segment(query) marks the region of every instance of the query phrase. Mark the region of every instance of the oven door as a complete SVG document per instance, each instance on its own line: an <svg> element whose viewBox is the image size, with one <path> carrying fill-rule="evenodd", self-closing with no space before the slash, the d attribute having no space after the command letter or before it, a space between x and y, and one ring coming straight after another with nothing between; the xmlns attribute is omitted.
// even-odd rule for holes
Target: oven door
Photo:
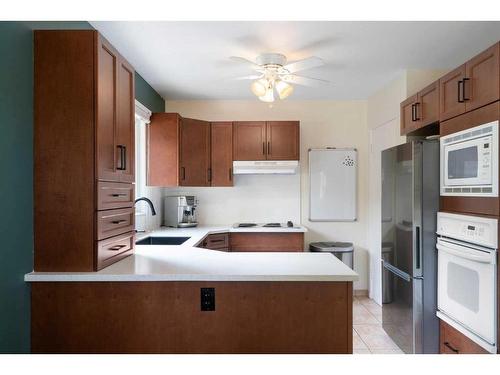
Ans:
<svg viewBox="0 0 500 375"><path fill-rule="evenodd" d="M437 243L438 255L438 310L454 320L465 328L492 345L496 344L496 250L489 249L463 243L455 240L439 238Z"/></svg>
<svg viewBox="0 0 500 375"><path fill-rule="evenodd" d="M448 187L455 186L487 186L492 185L492 141L491 135L488 136L451 144L444 146L444 181L444 185Z"/></svg>

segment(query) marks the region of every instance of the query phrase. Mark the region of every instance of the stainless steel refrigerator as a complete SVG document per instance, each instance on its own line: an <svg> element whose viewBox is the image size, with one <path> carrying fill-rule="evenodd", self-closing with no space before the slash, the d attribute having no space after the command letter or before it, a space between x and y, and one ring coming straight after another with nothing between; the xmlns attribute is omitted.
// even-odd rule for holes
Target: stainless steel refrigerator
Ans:
<svg viewBox="0 0 500 375"><path fill-rule="evenodd" d="M382 300L382 316L383 328L398 346L406 353L439 353L439 324L436 316L437 290L436 214L439 208L439 140L422 140L407 143L382 151Z"/></svg>

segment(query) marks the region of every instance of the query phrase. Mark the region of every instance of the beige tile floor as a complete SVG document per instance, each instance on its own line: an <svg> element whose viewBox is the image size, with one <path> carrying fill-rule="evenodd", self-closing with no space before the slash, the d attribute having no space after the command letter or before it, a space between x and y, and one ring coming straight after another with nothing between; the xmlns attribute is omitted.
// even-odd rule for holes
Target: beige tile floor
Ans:
<svg viewBox="0 0 500 375"><path fill-rule="evenodd" d="M381 306L376 303L367 297L357 296L353 298L353 354L404 354L383 329L381 323L382 315Z"/></svg>

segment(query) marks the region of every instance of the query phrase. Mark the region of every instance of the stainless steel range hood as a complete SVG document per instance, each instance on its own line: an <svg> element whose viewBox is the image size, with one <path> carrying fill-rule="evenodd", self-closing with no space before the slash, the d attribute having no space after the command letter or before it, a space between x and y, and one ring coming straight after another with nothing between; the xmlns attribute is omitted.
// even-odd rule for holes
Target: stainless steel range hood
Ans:
<svg viewBox="0 0 500 375"><path fill-rule="evenodd" d="M233 161L233 174L295 174L298 169L298 161L294 160L274 161L267 160L265 161Z"/></svg>

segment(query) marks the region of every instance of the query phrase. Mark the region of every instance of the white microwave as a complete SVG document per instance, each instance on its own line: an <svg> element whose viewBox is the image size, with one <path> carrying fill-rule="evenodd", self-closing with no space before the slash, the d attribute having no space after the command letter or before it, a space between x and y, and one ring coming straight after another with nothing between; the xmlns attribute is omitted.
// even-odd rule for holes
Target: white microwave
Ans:
<svg viewBox="0 0 500 375"><path fill-rule="evenodd" d="M498 197L498 120L479 126L445 136L440 138L440 195L445 196L473 196Z"/></svg>

